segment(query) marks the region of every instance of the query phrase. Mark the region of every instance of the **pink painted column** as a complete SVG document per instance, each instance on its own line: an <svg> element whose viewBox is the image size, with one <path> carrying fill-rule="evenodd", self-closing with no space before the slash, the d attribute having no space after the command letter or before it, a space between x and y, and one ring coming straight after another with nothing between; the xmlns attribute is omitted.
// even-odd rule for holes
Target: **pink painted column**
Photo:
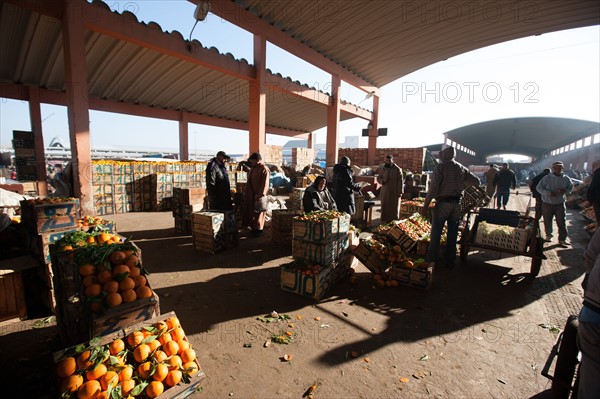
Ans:
<svg viewBox="0 0 600 399"><path fill-rule="evenodd" d="M326 166L334 166L338 161L339 133L340 107L341 79L339 75L332 75L332 86L331 101L332 101L327 110L327 127L326 150Z"/></svg>
<svg viewBox="0 0 600 399"><path fill-rule="evenodd" d="M85 46L85 36L83 8L84 2L79 2L64 0L62 28L65 68L65 81L67 96L67 108L73 171L74 195L80 198L82 214L94 215L91 167L90 131L87 81L87 68Z"/></svg>
<svg viewBox="0 0 600 399"><path fill-rule="evenodd" d="M46 170L45 149L43 137L41 114L41 109L39 95L39 91L31 86L27 86L29 101L29 109L31 122L31 126L34 137L34 149L36 161L36 183L38 195L45 196L48 194L48 189L46 175Z"/></svg>
<svg viewBox="0 0 600 399"><path fill-rule="evenodd" d="M254 63L256 71L256 78L249 82L249 140L249 153L258 152L263 152L266 145L266 95L265 86L266 48L266 40L263 34L254 34Z"/></svg>
<svg viewBox="0 0 600 399"><path fill-rule="evenodd" d="M373 119L370 123L371 127L369 130L368 142L367 161L368 165L376 165L376 155L378 132L378 118L379 100L379 96L373 96Z"/></svg>
<svg viewBox="0 0 600 399"><path fill-rule="evenodd" d="M179 156L180 160L189 160L189 127L187 118L186 114L182 112L180 116L179 123Z"/></svg>

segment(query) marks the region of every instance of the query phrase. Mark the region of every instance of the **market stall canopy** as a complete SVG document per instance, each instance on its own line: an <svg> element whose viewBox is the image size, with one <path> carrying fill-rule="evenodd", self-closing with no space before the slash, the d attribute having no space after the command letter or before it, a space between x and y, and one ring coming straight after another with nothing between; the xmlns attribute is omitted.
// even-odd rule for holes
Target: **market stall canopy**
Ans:
<svg viewBox="0 0 600 399"><path fill-rule="evenodd" d="M600 132L600 122L564 118L542 117L527 117L525 118L514 118L488 121L462 127L445 133L447 138L472 150L480 157L499 154L520 154L539 158L553 150L593 135Z"/></svg>

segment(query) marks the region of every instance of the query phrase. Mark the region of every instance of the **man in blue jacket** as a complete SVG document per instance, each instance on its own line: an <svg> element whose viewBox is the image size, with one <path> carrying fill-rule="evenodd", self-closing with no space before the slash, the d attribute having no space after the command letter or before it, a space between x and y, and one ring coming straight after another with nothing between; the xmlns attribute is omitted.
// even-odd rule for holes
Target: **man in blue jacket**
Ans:
<svg viewBox="0 0 600 399"><path fill-rule="evenodd" d="M553 219L555 216L559 232L559 244L563 246L567 245L568 232L566 225L566 209L565 205L566 195L572 192L573 186L571 179L563 173L564 167L562 162L554 162L552 165L552 172L541 179L536 189L542 196L542 213L544 221L545 235L546 233L545 241L550 242L553 236Z"/></svg>

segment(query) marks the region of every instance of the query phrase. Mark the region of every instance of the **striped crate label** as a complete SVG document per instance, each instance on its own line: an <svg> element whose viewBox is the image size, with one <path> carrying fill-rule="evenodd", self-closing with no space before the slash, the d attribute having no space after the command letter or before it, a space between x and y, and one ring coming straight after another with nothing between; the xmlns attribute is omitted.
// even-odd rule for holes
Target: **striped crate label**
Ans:
<svg viewBox="0 0 600 399"><path fill-rule="evenodd" d="M318 243L326 243L340 238L348 233L350 222L350 215L344 214L337 218L320 222L302 220L295 218L293 221L293 230L294 238L306 241Z"/></svg>

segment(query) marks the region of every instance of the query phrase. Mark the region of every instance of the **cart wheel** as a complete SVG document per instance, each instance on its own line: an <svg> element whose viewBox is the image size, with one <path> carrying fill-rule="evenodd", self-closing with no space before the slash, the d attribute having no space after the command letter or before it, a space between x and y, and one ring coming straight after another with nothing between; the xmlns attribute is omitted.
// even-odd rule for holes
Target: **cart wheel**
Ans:
<svg viewBox="0 0 600 399"><path fill-rule="evenodd" d="M537 237L536 241L534 244L533 253L536 257L532 258L530 271L530 275L533 279L539 274L541 267L543 259L541 257L543 254L543 240L541 237Z"/></svg>
<svg viewBox="0 0 600 399"><path fill-rule="evenodd" d="M578 362L578 349L576 341L578 326L578 319L576 315L572 315L568 317L561 339L560 345L558 351L554 375L551 388L553 397L558 398L568 398L570 392L574 377L576 366Z"/></svg>
<svg viewBox="0 0 600 399"><path fill-rule="evenodd" d="M460 258L462 262L466 262L467 260L469 249L468 245L462 244L460 246Z"/></svg>

